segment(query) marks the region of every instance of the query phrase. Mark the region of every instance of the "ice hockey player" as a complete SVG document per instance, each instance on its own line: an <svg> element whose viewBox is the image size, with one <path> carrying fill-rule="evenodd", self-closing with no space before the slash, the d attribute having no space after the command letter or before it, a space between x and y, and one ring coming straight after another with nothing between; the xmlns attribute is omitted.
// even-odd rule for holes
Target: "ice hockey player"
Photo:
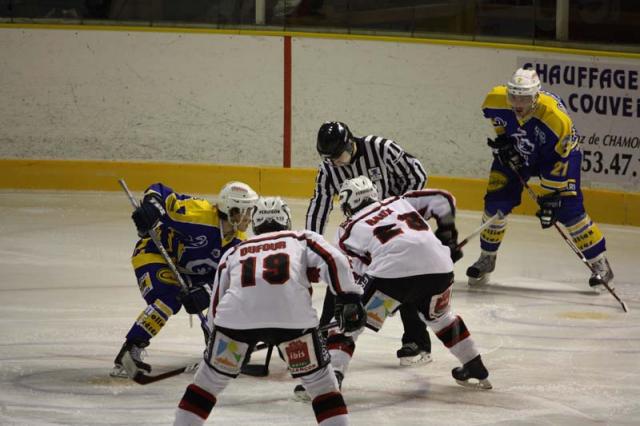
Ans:
<svg viewBox="0 0 640 426"><path fill-rule="evenodd" d="M317 151L323 160L319 165L314 194L310 201L306 217L306 228L322 234L333 206L333 200L345 180L361 175L367 175L374 182L382 198L399 195L411 190L423 189L427 181L427 174L421 162L407 152L393 140L373 135L362 137L355 137L344 122L329 121L322 124L318 132L316 144ZM417 308L408 303L402 305L399 311L404 330L402 337L402 346L396 353L401 366L412 366L431 362L431 341L425 326L419 317ZM331 293L326 292L320 323L321 327L327 324L333 319L334 302Z"/></svg>
<svg viewBox="0 0 640 426"><path fill-rule="evenodd" d="M521 68L516 70L506 86L497 86L489 92L482 107L484 116L491 121L497 135L496 139L487 141L494 155L485 199L483 222L500 210L506 215L520 204L523 187L520 176L525 183L532 177L538 177L544 193L538 197L539 210L536 214L544 230L559 222L566 228L574 242L591 265L594 272L589 280L589 286L598 294L605 283L612 286L613 273L605 254L606 246L603 234L584 209L580 180L582 153L573 123L561 99L552 93L541 90L540 80L535 70ZM466 270L470 286L486 284L495 268L497 252L504 236L507 224L506 218L491 225L480 235L481 254L478 260Z"/></svg>
<svg viewBox="0 0 640 426"><path fill-rule="evenodd" d="M344 181L339 193L340 206L347 220L341 224L338 230L338 244L340 249L351 258L355 272L364 276L360 283L364 288L363 303L367 312L367 327L379 331L387 317L403 303L411 302L417 306L421 317L448 349L464 366L452 369L453 378L461 385L483 389L491 389L487 370L462 318L451 311L450 297L454 280L452 258L457 258L457 231L455 225L455 201L451 194L442 190L427 190L409 191L405 195L392 197L379 201L376 187L367 177L362 176ZM349 336L344 333L329 335L328 344L334 369L340 377L344 377L355 348L358 331ZM437 228L434 234L425 219L436 218ZM297 387L294 392L299 399L305 399L304 389Z"/></svg>
<svg viewBox="0 0 640 426"><path fill-rule="evenodd" d="M279 197L260 198L253 212L252 223L255 236L230 250L223 256L216 275L211 307L208 312L209 322L214 324L211 338L193 382L187 388L176 412L175 425L202 425L211 412L222 392L231 380L239 375L243 360L250 348L260 341L277 345L293 378L299 378L309 391L317 422L322 425L348 425L348 412L330 362L329 354L318 328L318 317L311 303L311 284L308 278L308 268L313 268L336 295L337 315L345 331L353 331L364 326L364 310L360 301L362 289L354 283L348 258L313 231L291 231L290 210Z"/></svg>
<svg viewBox="0 0 640 426"><path fill-rule="evenodd" d="M133 377L139 372L148 373L152 367L143 361L144 349L149 345L150 339L157 335L172 315L176 314L183 305L188 313L199 313L209 306L211 288L218 263L225 252L245 239L252 209L258 197L255 191L245 183L232 181L226 184L220 191L218 204L214 204L204 199L175 192L171 188L160 183L153 184L144 193L143 200L132 215L140 239L136 244L132 257L132 263L140 292L147 305L137 318L127 334L125 342L115 359L111 377ZM182 289L149 235L149 231L154 228L173 262L190 288L188 293Z"/></svg>

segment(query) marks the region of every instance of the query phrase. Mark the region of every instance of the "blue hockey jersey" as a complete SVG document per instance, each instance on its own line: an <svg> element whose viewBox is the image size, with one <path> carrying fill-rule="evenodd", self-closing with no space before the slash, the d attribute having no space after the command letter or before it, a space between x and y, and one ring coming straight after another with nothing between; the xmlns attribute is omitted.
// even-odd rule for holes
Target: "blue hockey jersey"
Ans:
<svg viewBox="0 0 640 426"><path fill-rule="evenodd" d="M218 263L223 254L230 248L247 238L244 232L236 231L231 235L224 237L221 228L216 205L204 199L177 193L159 182L150 186L145 192L145 196L153 192L160 196L167 212L158 228L162 243L181 273L199 282L213 282ZM149 263L164 263L151 239L145 237L137 245L132 258L133 266L137 268Z"/></svg>
<svg viewBox="0 0 640 426"><path fill-rule="evenodd" d="M534 109L528 116L521 120L518 119L507 99L507 86L497 86L490 91L483 104L482 109L485 117L491 120L497 134L506 134L517 139L516 148L525 160L527 167L523 172L528 174L525 178L532 176L539 176L542 188L547 192L561 191L564 196L576 195L576 179L575 172L569 173L569 160L579 161L581 156L576 133L574 126L561 99L550 92L541 91Z"/></svg>

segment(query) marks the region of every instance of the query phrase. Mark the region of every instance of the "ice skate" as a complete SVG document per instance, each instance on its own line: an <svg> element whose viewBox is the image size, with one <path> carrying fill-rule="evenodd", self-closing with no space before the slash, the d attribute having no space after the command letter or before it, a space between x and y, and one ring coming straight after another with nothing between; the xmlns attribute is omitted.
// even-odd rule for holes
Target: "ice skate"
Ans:
<svg viewBox="0 0 640 426"><path fill-rule="evenodd" d="M128 374L125 368L121 365L116 364L114 366L109 374L110 377L117 378L129 378Z"/></svg>
<svg viewBox="0 0 640 426"><path fill-rule="evenodd" d="M417 344L413 342L403 344L402 348L397 351L396 354L400 361L400 366L412 366L429 363L433 360L429 351L419 348Z"/></svg>
<svg viewBox="0 0 640 426"><path fill-rule="evenodd" d="M607 259L603 255L595 260L591 261L590 263L593 268L593 272L589 280L589 285L594 293L600 294L605 288L604 284L607 284L612 290L614 289L613 282L614 275Z"/></svg>
<svg viewBox="0 0 640 426"><path fill-rule="evenodd" d="M109 374L110 377L119 378L129 378L128 374L126 370L122 364L122 358L124 354L127 349L127 344L125 342L114 360L114 366Z"/></svg>
<svg viewBox="0 0 640 426"><path fill-rule="evenodd" d="M152 370L150 365L142 361L146 351L143 349L150 343L146 342L142 342L137 344L127 341L123 345L120 351L114 361L114 367L109 375L112 377L124 377L133 378L139 373L148 373Z"/></svg>
<svg viewBox="0 0 640 426"><path fill-rule="evenodd" d="M310 402L311 398L305 388L302 384L297 384L294 389L294 395L295 395L294 399L301 402ZM341 385L344 378L343 374L338 371L334 371L338 384L339 390L341 390Z"/></svg>
<svg viewBox="0 0 640 426"><path fill-rule="evenodd" d="M496 260L496 254L484 251L482 251L478 260L471 266L467 269L466 274L469 278L468 283L469 286L477 286L486 285L489 281L490 272L494 272Z"/></svg>
<svg viewBox="0 0 640 426"><path fill-rule="evenodd" d="M482 362L480 354L473 359L465 364L461 367L457 367L452 370L452 375L453 377L459 385L472 388L486 390L492 389L492 384L487 380L489 373Z"/></svg>

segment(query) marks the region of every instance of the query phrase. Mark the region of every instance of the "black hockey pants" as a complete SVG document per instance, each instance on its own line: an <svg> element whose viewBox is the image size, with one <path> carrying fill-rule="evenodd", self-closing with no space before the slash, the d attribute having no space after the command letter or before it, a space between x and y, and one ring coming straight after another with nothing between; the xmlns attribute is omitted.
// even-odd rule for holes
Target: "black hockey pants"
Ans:
<svg viewBox="0 0 640 426"><path fill-rule="evenodd" d="M412 304L403 304L400 308L400 314L403 325L404 331L402 338L402 344L412 343L416 343L420 349L431 352L431 341L424 322L420 320L416 306ZM331 322L334 317L335 301L335 297L327 288L326 292L320 322L321 327Z"/></svg>

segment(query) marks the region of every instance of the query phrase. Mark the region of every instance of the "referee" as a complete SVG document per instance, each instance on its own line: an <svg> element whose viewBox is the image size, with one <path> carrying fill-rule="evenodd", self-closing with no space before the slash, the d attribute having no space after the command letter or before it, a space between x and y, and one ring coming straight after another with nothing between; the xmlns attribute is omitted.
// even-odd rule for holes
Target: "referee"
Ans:
<svg viewBox="0 0 640 426"><path fill-rule="evenodd" d="M393 141L377 136L370 135L363 138L357 138L352 135L347 125L341 122L325 122L318 131L317 144L317 151L323 158L318 171L314 195L310 202L306 217L306 228L322 234L332 208L333 196L338 193L343 181L363 175L368 177L377 187L381 199L393 196L399 196L408 191L422 189L427 182L427 175L419 160L407 153ZM431 342L424 323L420 320L416 306L402 304L400 310L404 331L402 339L402 348L396 352L401 365L411 365L430 361ZM320 325L328 324L334 316L334 297L327 289Z"/></svg>

